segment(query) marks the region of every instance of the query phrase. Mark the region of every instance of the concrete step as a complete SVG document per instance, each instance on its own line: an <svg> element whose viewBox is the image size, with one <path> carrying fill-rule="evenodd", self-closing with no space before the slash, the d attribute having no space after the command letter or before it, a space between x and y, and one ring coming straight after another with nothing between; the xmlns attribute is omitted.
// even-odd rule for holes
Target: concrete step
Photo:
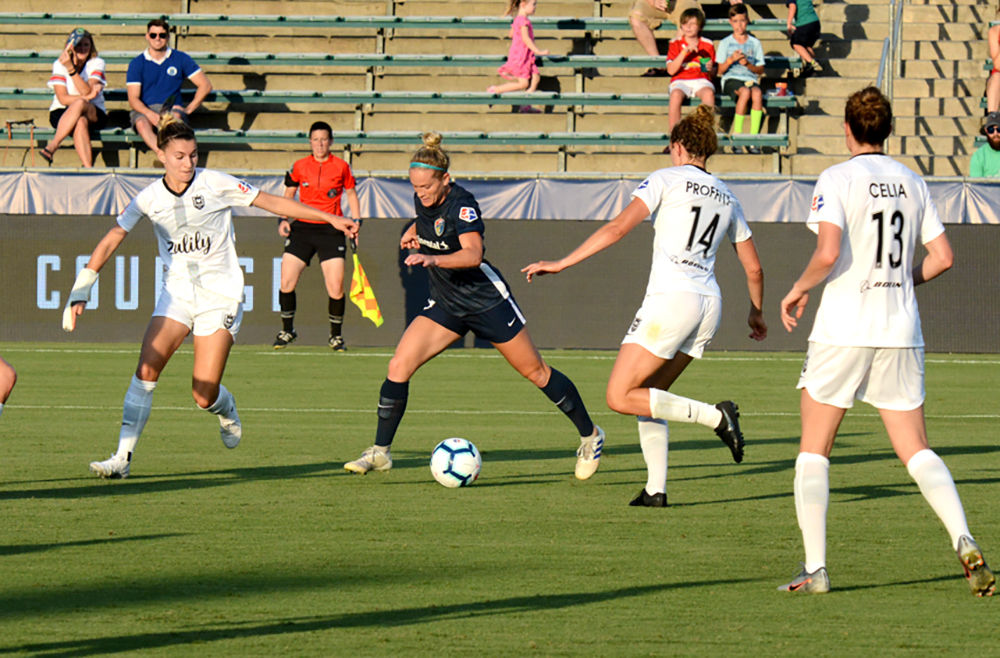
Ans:
<svg viewBox="0 0 1000 658"><path fill-rule="evenodd" d="M916 156L900 155L893 153L892 157L922 176L964 176L968 174L969 157L965 156ZM817 176L827 168L846 160L848 156L845 148L842 155L802 154L793 155L789 158L788 173L795 175Z"/></svg>
<svg viewBox="0 0 1000 658"><path fill-rule="evenodd" d="M967 83L962 80L942 78L938 79L921 79L899 78L894 81L893 90L895 98L929 98L970 97L979 92L979 90L974 91Z"/></svg>
<svg viewBox="0 0 1000 658"><path fill-rule="evenodd" d="M979 97L949 98L926 98L895 98L893 104L894 112L900 115L952 117L982 116L983 112L979 107Z"/></svg>
<svg viewBox="0 0 1000 658"><path fill-rule="evenodd" d="M914 2L904 4L903 9L904 32L908 31L909 23L966 23L985 26L994 18L996 11L983 4L963 4L952 2L937 4L919 4Z"/></svg>
<svg viewBox="0 0 1000 658"><path fill-rule="evenodd" d="M900 136L932 135L937 136L976 136L979 132L982 117L964 115L948 117L938 116L907 116L895 115L893 135ZM843 135L843 116L833 116L805 115L798 118L798 131L800 136L805 137L813 135Z"/></svg>
<svg viewBox="0 0 1000 658"><path fill-rule="evenodd" d="M952 60L924 59L922 60L903 60L899 78L956 78L966 80L986 77L982 61L966 60Z"/></svg>
<svg viewBox="0 0 1000 658"><path fill-rule="evenodd" d="M913 22L906 22L903 29L903 40L926 41L938 39L943 41L956 40L980 40L985 38L988 27L988 21L981 24L967 23Z"/></svg>
<svg viewBox="0 0 1000 658"><path fill-rule="evenodd" d="M919 40L911 41L904 38L900 48L901 57L905 60L920 60L924 59L931 60L969 60L982 62L986 59L988 50L985 42L981 40L970 42L952 42L932 40Z"/></svg>
<svg viewBox="0 0 1000 658"><path fill-rule="evenodd" d="M890 147L890 152L913 156L934 155L961 156L970 156L975 149L971 137L950 135L946 136L899 136L891 138ZM812 152L824 154L841 152L846 149L843 134L832 136L798 134L799 153Z"/></svg>

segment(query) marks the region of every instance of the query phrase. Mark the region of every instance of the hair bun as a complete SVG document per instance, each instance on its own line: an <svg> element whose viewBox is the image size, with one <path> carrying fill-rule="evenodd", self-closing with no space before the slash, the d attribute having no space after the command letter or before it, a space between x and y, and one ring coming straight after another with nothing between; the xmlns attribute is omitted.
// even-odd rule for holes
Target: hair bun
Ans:
<svg viewBox="0 0 1000 658"><path fill-rule="evenodd" d="M423 143L427 148L440 148L443 138L441 134L435 131L429 131L431 132L426 132L421 135Z"/></svg>

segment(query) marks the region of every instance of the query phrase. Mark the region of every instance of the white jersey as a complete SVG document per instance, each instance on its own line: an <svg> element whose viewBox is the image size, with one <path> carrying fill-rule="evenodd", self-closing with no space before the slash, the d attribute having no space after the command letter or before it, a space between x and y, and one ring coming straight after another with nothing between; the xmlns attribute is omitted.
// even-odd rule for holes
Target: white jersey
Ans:
<svg viewBox="0 0 1000 658"><path fill-rule="evenodd" d="M927 243L943 233L944 229L925 182L908 168L885 155L863 154L829 168L821 174L815 187L807 226L818 234L819 222L828 222L843 230L839 257L828 277L809 340L838 346L903 348L924 346L912 277L915 242Z"/></svg>
<svg viewBox="0 0 1000 658"><path fill-rule="evenodd" d="M182 194L171 192L162 178L143 189L118 217L116 222L129 232L142 217L148 217L153 224L159 247L159 254L165 269L164 286L185 299L190 299L197 287L234 300L241 300L243 293L243 274L237 259L231 206L248 207L260 193L257 188L228 174L206 169L196 169L194 178Z"/></svg>
<svg viewBox="0 0 1000 658"><path fill-rule="evenodd" d="M715 257L724 235L733 243L748 240L751 234L740 203L721 180L693 164L656 170L637 187L631 196L643 201L652 214L655 233L652 263L646 295L683 290L719 297L721 293L714 275Z"/></svg>

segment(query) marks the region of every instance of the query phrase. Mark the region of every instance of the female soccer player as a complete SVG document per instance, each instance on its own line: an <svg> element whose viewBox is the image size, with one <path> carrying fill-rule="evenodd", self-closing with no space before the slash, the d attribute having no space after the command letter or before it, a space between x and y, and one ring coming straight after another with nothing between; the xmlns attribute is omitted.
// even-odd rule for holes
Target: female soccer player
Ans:
<svg viewBox="0 0 1000 658"><path fill-rule="evenodd" d="M640 443L648 471L647 483L630 505L665 508L668 443L667 421L694 422L715 429L737 463L743 460L744 439L739 427L737 406L729 400L713 405L677 396L667 390L694 358L699 358L720 324L721 294L714 276L715 255L725 235L734 244L736 253L745 271L751 304L748 321L753 339L764 340L768 329L762 315L763 271L741 206L723 182L705 171L706 160L718 149L713 108L703 105L672 128L670 152L674 167L655 171L632 192L633 201L618 216L594 232L585 242L559 261L539 261L523 268L529 282L536 276L563 271L619 241L652 212L655 232L653 262L645 299L623 341L607 387L607 403L613 411L638 417Z"/></svg>
<svg viewBox="0 0 1000 658"><path fill-rule="evenodd" d="M5 403L13 389L17 379L17 375L15 369L0 356L0 414L2 414Z"/></svg>
<svg viewBox="0 0 1000 658"><path fill-rule="evenodd" d="M344 465L347 471L363 474L371 470L384 471L392 467L390 447L407 405L409 379L421 366L471 330L477 336L490 342L520 374L540 388L575 425L582 439L574 475L581 480L589 479L598 469L604 438L603 430L593 424L574 384L567 377L544 362L525 328L526 321L500 273L484 257L484 225L478 203L470 193L450 180L448 155L440 148L441 136L437 133L424 133L424 145L411 158L409 176L415 192L414 205L417 218L400 239L401 249L420 249L405 258L405 265L427 267L431 298L406 329L389 364L387 377L381 386L375 444L363 452L361 457Z"/></svg>
<svg viewBox="0 0 1000 658"><path fill-rule="evenodd" d="M780 303L781 319L788 332L798 325L812 288L826 282L809 341L808 355L800 377L802 438L795 468L794 499L805 550L802 572L779 590L818 593L829 592L830 583L826 567L826 515L829 499L829 458L840 422L856 398L877 407L895 451L946 528L972 590L977 596L992 596L996 582L968 528L964 510L948 468L928 445L923 413L924 383L923 341L914 287L934 278L952 267L953 253L925 182L909 169L883 154L883 144L891 132L892 112L889 101L877 88L868 87L849 96L845 110L845 137L851 159L823 171L816 184L807 225L818 236L816 248L802 275ZM913 267L915 242L919 239L928 254Z"/></svg>
<svg viewBox="0 0 1000 658"><path fill-rule="evenodd" d="M139 220L146 216L153 223L159 246L159 254L166 268L160 295L143 340L138 365L125 396L118 449L109 459L90 463L90 470L104 478L127 478L134 449L151 410L152 395L163 368L186 337L193 332L194 357L192 394L199 407L219 416L221 439L228 449L237 447L243 433L232 394L221 383L226 361L242 321L243 276L237 258L231 208L252 205L272 213L327 221L353 238L357 230L354 221L328 214L290 199L265 193L247 183L220 172L197 168L197 144L192 129L169 114L161 120L158 137L158 156L166 169L163 178L144 188L117 218L117 223L96 246L86 267L78 275L64 312L63 328L72 332L103 266Z"/></svg>

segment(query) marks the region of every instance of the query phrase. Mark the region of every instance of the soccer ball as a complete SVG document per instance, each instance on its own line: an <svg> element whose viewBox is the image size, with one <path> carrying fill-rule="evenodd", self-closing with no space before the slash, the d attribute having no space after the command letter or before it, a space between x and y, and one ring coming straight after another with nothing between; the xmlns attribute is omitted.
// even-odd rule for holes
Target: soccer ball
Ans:
<svg viewBox="0 0 1000 658"><path fill-rule="evenodd" d="M438 444L434 449L431 456L430 465L431 472L436 481L445 487L454 488L470 485L476 480L480 472L482 463L480 453L474 444L466 439L460 438L448 438Z"/></svg>

